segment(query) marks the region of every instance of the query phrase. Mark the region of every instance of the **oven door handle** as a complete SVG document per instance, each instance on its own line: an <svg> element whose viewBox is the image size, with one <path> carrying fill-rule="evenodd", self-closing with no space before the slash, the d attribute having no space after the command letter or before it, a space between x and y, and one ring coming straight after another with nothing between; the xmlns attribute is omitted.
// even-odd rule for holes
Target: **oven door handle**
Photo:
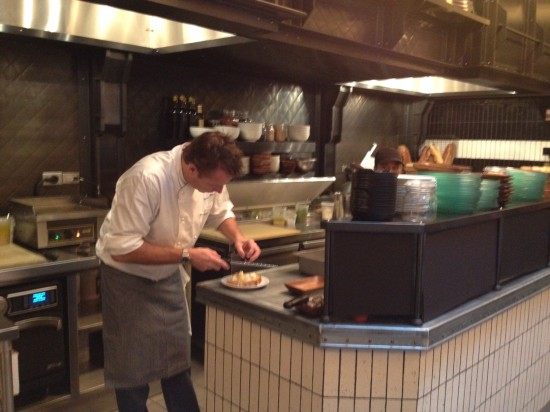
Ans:
<svg viewBox="0 0 550 412"><path fill-rule="evenodd" d="M48 316L42 317L35 317L21 320L13 323L17 326L22 330L30 329L35 327L46 326L50 326L54 327L58 330L62 330L62 319L58 317Z"/></svg>

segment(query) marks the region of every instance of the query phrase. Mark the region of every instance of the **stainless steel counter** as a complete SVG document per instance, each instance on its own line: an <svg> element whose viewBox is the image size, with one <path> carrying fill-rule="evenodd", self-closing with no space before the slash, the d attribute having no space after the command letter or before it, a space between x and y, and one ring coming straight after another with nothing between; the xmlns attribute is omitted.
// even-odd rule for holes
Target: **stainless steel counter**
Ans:
<svg viewBox="0 0 550 412"><path fill-rule="evenodd" d="M550 267L522 277L476 299L470 301L420 326L404 323L386 324L356 323L325 323L320 319L312 319L283 308L283 302L293 297L287 290L284 283L301 277L296 263L260 272L271 280L268 286L262 289L241 291L227 288L217 280L201 282L197 286L197 300L202 303L226 310L263 326L277 330L290 336L320 347L426 350L438 345L490 318L537 293L550 287Z"/></svg>
<svg viewBox="0 0 550 412"><path fill-rule="evenodd" d="M0 270L0 286L5 286L25 282L29 280L35 280L68 273L74 273L85 270L97 268L100 262L93 251L85 255L77 253L76 247L74 248L52 249L35 252L44 254L48 261L44 263L14 267Z"/></svg>

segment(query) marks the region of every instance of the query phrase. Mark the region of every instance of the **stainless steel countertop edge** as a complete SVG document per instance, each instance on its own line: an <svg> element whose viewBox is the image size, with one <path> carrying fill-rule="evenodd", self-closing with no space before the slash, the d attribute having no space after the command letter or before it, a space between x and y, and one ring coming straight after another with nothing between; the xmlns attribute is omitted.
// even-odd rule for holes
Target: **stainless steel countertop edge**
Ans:
<svg viewBox="0 0 550 412"><path fill-rule="evenodd" d="M94 254L87 256L80 255L60 250L56 250L57 259L38 264L19 266L0 270L0 286L12 285L21 282L60 275L73 274L80 271L94 269L99 267L100 261Z"/></svg>
<svg viewBox="0 0 550 412"><path fill-rule="evenodd" d="M271 279L271 284L259 294L255 295L256 291L235 291L222 286L218 280L202 282L197 285L197 300L202 303L226 310L247 319L317 346L331 348L414 350L429 350L497 315L526 299L550 287L550 268L546 268L524 276L506 284L499 290L495 290L468 302L431 321L419 326L408 324L326 323L318 319L309 319L283 308L282 303L292 297L286 291L283 283L300 277L297 263L260 272Z"/></svg>

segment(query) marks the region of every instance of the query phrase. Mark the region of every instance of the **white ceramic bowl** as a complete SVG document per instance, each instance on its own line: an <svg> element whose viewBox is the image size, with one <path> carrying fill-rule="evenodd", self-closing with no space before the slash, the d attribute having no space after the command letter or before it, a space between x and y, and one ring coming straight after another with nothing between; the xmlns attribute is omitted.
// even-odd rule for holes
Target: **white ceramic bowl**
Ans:
<svg viewBox="0 0 550 412"><path fill-rule="evenodd" d="M242 156L241 159L241 167L242 175L246 175L250 173L250 157L246 156Z"/></svg>
<svg viewBox="0 0 550 412"><path fill-rule="evenodd" d="M238 126L240 130L240 134L243 139L250 142L254 142L260 139L262 132L263 124L261 123L244 122L240 122Z"/></svg>
<svg viewBox="0 0 550 412"><path fill-rule="evenodd" d="M216 127L215 125L215 130L227 135L233 140L237 139L239 135L239 128L237 127L231 126L217 125Z"/></svg>
<svg viewBox="0 0 550 412"><path fill-rule="evenodd" d="M271 160L270 167L270 172L272 173L276 173L279 171L280 167L280 155L272 155L270 159Z"/></svg>
<svg viewBox="0 0 550 412"><path fill-rule="evenodd" d="M214 131L214 129L213 128L201 127L197 127L193 126L189 128L191 136L194 138L195 138L203 134L204 133Z"/></svg>
<svg viewBox="0 0 550 412"><path fill-rule="evenodd" d="M309 138L310 134L310 125L308 125L292 124L288 126L288 131L289 139L292 141L304 142L305 141Z"/></svg>

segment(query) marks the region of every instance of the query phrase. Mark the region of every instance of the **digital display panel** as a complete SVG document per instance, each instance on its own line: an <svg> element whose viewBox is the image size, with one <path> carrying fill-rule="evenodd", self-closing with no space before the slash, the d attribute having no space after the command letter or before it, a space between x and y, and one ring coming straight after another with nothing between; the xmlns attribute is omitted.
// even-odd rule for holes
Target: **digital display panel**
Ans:
<svg viewBox="0 0 550 412"><path fill-rule="evenodd" d="M46 302L47 298L46 292L44 291L40 291L42 292L33 293L32 296L31 300L31 304L40 304Z"/></svg>

